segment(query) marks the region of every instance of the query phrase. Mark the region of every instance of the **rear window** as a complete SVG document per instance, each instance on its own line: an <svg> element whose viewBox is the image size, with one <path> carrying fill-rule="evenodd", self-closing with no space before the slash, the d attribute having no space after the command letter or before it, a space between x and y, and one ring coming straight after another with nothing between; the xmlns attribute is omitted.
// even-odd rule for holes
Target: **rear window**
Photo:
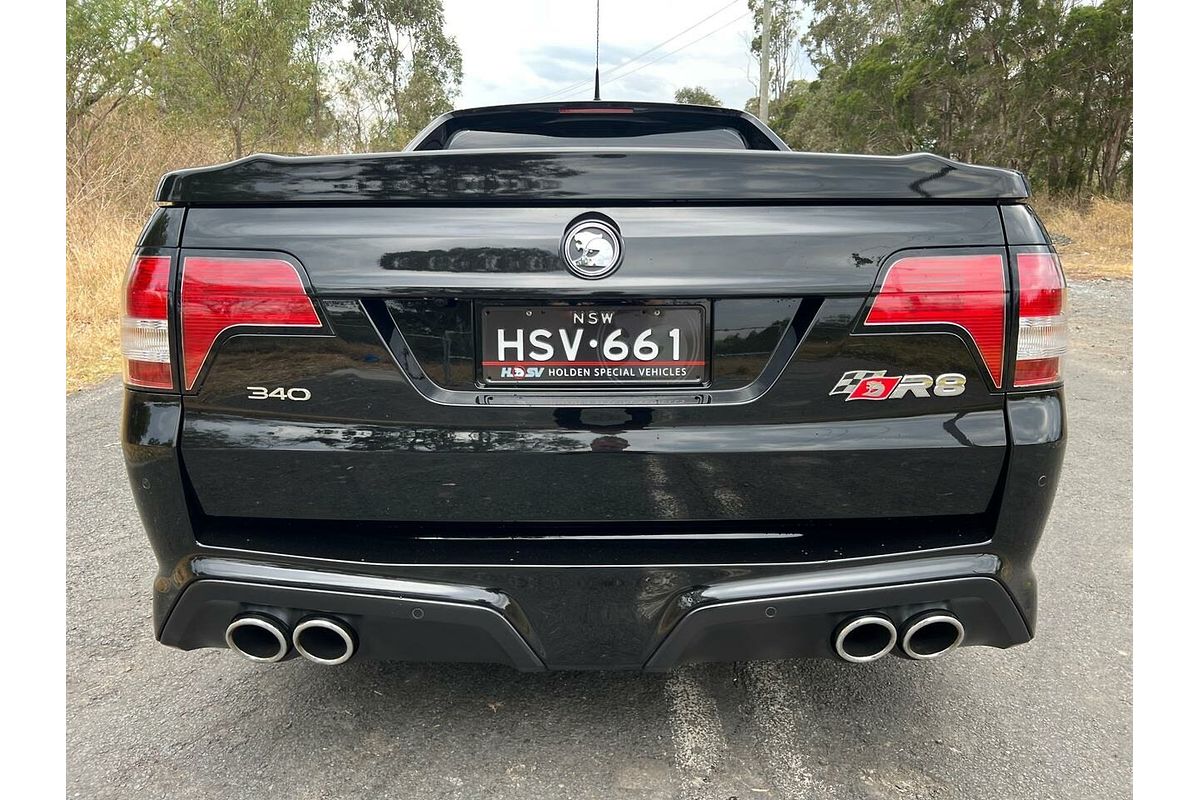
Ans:
<svg viewBox="0 0 1200 800"><path fill-rule="evenodd" d="M635 135L555 135L508 131L462 129L452 134L444 148L450 150L478 149L588 147L593 148L686 148L709 149L748 149L742 135L730 127L715 127L704 129L663 132L651 132Z"/></svg>
<svg viewBox="0 0 1200 800"><path fill-rule="evenodd" d="M447 113L437 119L410 143L406 150L474 150L493 149L530 150L560 148L603 149L669 148L721 150L786 150L787 146L758 120L746 113L733 110L676 104L630 104L599 101L582 101L565 104L532 104L471 109Z"/></svg>

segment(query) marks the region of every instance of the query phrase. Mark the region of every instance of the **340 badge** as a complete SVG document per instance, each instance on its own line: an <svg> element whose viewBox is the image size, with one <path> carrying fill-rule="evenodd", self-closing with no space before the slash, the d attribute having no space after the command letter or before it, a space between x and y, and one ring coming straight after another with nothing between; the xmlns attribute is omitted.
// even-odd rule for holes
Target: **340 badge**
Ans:
<svg viewBox="0 0 1200 800"><path fill-rule="evenodd" d="M856 370L845 372L831 392L829 396L846 395L846 401L857 400L871 400L878 401L902 398L906 396L919 397L939 396L948 397L960 395L965 391L966 377L958 373L943 373L935 377L925 374L887 375L885 370Z"/></svg>

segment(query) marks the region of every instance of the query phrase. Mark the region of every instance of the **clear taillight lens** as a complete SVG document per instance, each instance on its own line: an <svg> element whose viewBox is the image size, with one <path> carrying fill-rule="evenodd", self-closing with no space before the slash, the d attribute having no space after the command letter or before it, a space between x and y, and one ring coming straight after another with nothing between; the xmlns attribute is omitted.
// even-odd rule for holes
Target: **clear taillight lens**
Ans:
<svg viewBox="0 0 1200 800"><path fill-rule="evenodd" d="M126 275L124 313L122 318L121 343L124 360L125 383L137 387L169 390L174 388L170 351L168 313L168 300L171 260L168 256L135 256Z"/></svg>
<svg viewBox="0 0 1200 800"><path fill-rule="evenodd" d="M1067 350L1068 334L1065 310L1065 281L1058 258L1054 253L1022 253L1017 256L1019 300L1019 322L1014 386L1022 388L1054 383L1061 380L1061 361Z"/></svg>
<svg viewBox="0 0 1200 800"><path fill-rule="evenodd" d="M996 388L1002 387L1007 299L1004 257L998 253L964 255L903 257L890 267L865 319L865 325L947 325L957 327L969 342L974 344Z"/></svg>
<svg viewBox="0 0 1200 800"><path fill-rule="evenodd" d="M227 330L238 327L320 327L321 323L297 270L291 263L277 259L206 257L186 257L182 266L181 294L183 369L185 389L192 389L218 337Z"/></svg>

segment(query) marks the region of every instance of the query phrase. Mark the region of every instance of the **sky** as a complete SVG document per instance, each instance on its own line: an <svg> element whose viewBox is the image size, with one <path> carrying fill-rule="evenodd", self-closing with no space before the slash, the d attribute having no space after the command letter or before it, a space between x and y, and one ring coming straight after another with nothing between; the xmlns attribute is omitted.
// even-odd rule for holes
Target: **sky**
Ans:
<svg viewBox="0 0 1200 800"><path fill-rule="evenodd" d="M717 96L723 105L740 108L756 91L758 66L749 49L753 21L745 0L600 0L600 32L601 97L608 100L672 101L676 88L701 85ZM596 10L594 0L444 0L447 31L456 38L463 56L463 84L455 104L457 108L548 100L584 100L592 98Z"/></svg>

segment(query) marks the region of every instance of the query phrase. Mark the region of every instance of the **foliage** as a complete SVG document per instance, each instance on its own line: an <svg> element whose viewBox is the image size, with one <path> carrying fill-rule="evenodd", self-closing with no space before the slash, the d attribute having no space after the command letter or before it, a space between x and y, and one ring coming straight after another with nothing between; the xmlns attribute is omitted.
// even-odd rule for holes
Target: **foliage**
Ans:
<svg viewBox="0 0 1200 800"><path fill-rule="evenodd" d="M1132 173L1132 1L1055 0L773 0L771 64L772 126L796 149L891 153L928 150L955 158L1018 168L1050 194L1127 193ZM154 130L203 132L222 159L255 151L395 150L453 102L462 80L462 53L445 30L442 0L67 0L65 100L69 197L121 188L112 165L145 143L122 128L134 110ZM720 101L701 86L679 88L676 100L715 105ZM755 21L751 52L758 52L762 0L747 0ZM792 79L802 55L813 65L815 80Z"/></svg>
<svg viewBox="0 0 1200 800"><path fill-rule="evenodd" d="M1119 194L1129 191L1132 169L1132 0L1105 0L1094 7L1061 0L814 0L814 19L803 41L810 60L819 71L817 81L792 81L772 109L771 124L794 148L855 152L895 153L927 150L961 160L1005 166L1025 171L1037 186L1059 195L1092 192Z"/></svg>
<svg viewBox="0 0 1200 800"><path fill-rule="evenodd" d="M719 107L722 105L719 99L706 89L700 86L684 87L676 90L674 94L674 99L676 103Z"/></svg>
<svg viewBox="0 0 1200 800"><path fill-rule="evenodd" d="M435 116L449 110L462 78L462 56L455 40L445 34L441 0L349 0L333 4L331 16L337 29L355 46L354 62L342 65L338 79L338 95L347 114L339 135L353 149L400 149Z"/></svg>
<svg viewBox="0 0 1200 800"><path fill-rule="evenodd" d="M153 84L156 96L167 113L202 122L206 121L230 133L235 159L269 142L275 146L294 143L296 132L319 130L327 114L320 87L319 50L311 34L311 0L190 0L169 5L163 29L162 62Z"/></svg>
<svg viewBox="0 0 1200 800"><path fill-rule="evenodd" d="M804 46L813 65L820 69L833 65L847 65L858 61L867 51L889 36L902 37L911 26L915 17L938 0L811 0L813 19L803 39Z"/></svg>
<svg viewBox="0 0 1200 800"><path fill-rule="evenodd" d="M110 140L123 138L113 123L115 113L131 104L170 130L206 131L205 139L224 144L226 159L254 151L307 152L399 148L432 118L450 108L462 79L461 55L454 39L445 33L442 0L67 0L66 100L69 191L80 197L108 179L96 174L97 133ZM353 59L338 61L332 56L338 43L353 50Z"/></svg>
<svg viewBox="0 0 1200 800"><path fill-rule="evenodd" d="M160 4L143 0L68 0L66 10L66 134L69 171L76 182L90 170L89 155L95 135L130 98L146 90L146 79L158 55L155 39L160 19Z"/></svg>
<svg viewBox="0 0 1200 800"><path fill-rule="evenodd" d="M798 39L802 23L801 11L795 0L773 0L771 8L771 38L769 76L770 99L774 101L782 97L792 77L799 54ZM753 35L749 43L751 53L756 62L761 52L763 5L762 0L748 0L748 5L753 14Z"/></svg>
<svg viewBox="0 0 1200 800"><path fill-rule="evenodd" d="M153 41L156 32L160 7L153 2L121 0L68 0L66 10L66 107L69 130L98 106L103 106L108 114L144 85L146 70L157 54Z"/></svg>

